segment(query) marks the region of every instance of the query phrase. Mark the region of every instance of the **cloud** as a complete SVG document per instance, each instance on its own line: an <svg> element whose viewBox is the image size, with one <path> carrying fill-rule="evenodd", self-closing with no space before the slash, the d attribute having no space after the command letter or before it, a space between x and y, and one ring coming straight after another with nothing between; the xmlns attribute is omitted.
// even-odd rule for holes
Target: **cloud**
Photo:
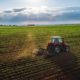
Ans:
<svg viewBox="0 0 80 80"><path fill-rule="evenodd" d="M60 10L58 15L54 17L54 20L57 21L69 21L73 20L71 21L80 20L80 7L67 7L69 8L65 8L61 10Z"/></svg>
<svg viewBox="0 0 80 80"><path fill-rule="evenodd" d="M70 7L57 9L51 8L47 7L49 8L45 7L41 7L43 8L23 8L17 9L7 10L0 12L0 22L17 22L32 21L55 21L53 22L58 21L67 21L80 20L80 7Z"/></svg>
<svg viewBox="0 0 80 80"><path fill-rule="evenodd" d="M4 13L12 13L12 11L11 10L8 10L4 11Z"/></svg>
<svg viewBox="0 0 80 80"><path fill-rule="evenodd" d="M27 8L23 8L19 9L13 9L14 12L20 12L25 10Z"/></svg>

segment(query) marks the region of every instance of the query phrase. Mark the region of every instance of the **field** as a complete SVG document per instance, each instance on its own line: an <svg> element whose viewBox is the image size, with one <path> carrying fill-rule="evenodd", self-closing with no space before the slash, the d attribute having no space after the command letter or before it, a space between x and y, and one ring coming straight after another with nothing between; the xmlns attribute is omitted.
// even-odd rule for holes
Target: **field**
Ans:
<svg viewBox="0 0 80 80"><path fill-rule="evenodd" d="M80 76L79 78L80 72L80 25L58 25L54 26L31 26L27 27L17 26L1 26L0 29L0 80L80 80ZM53 36L54 35L59 35L63 37L64 37L65 42L67 42L70 46L70 53L66 54L63 53L59 55L48 59L44 59L43 57L39 57L35 56L35 52L38 48L43 47L41 48L46 48L46 46L49 41L51 36Z"/></svg>

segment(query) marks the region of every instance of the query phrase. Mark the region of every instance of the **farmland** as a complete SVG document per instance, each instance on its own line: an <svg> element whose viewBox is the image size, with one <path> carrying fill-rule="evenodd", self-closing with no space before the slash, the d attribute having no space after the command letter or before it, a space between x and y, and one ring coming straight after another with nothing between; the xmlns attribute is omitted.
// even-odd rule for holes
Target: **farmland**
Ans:
<svg viewBox="0 0 80 80"><path fill-rule="evenodd" d="M0 29L0 78L1 78L0 80L34 80L80 80L79 73L80 75L80 25L58 25L54 26L43 26L25 27L19 26L21 27L13 26L1 26ZM35 53L35 50L41 47L44 48L46 48L46 46L49 41L51 36L53 36L54 35L59 35L63 37L64 37L65 42L67 42L70 46L70 53L66 54L63 53L59 55L48 59L44 59L43 57L36 57L34 53Z"/></svg>

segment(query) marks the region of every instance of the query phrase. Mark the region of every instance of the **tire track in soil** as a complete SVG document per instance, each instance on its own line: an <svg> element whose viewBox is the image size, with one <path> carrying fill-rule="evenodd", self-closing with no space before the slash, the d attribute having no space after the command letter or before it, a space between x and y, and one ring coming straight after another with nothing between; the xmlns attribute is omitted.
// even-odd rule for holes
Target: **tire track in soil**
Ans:
<svg viewBox="0 0 80 80"><path fill-rule="evenodd" d="M27 35L26 41L25 45L26 44L25 48L21 51L19 52L17 57L15 58L18 59L24 57L30 56L34 56L33 53L37 48L36 46L35 39L35 35L34 37L33 33L29 32Z"/></svg>

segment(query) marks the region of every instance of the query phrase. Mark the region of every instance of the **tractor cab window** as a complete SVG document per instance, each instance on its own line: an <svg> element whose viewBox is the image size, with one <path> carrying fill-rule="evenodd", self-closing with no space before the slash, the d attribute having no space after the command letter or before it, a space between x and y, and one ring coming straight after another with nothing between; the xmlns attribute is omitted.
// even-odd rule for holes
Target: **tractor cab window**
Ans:
<svg viewBox="0 0 80 80"><path fill-rule="evenodd" d="M63 42L61 38L59 38L59 42L62 43Z"/></svg>
<svg viewBox="0 0 80 80"><path fill-rule="evenodd" d="M62 43L62 39L60 38L52 38L51 41L53 43Z"/></svg>
<svg viewBox="0 0 80 80"><path fill-rule="evenodd" d="M59 43L59 39L57 38L55 38L54 41L54 43Z"/></svg>

